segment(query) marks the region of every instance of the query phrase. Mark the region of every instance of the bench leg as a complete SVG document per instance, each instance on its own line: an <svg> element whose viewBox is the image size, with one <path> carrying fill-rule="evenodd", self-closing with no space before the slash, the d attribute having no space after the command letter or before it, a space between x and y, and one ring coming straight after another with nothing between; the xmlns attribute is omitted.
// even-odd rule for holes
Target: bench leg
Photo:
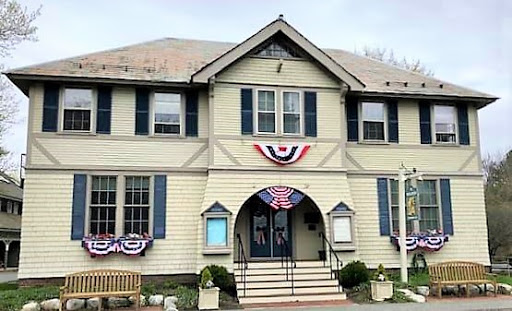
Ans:
<svg viewBox="0 0 512 311"><path fill-rule="evenodd" d="M99 298L98 311L102 311L102 308L103 298Z"/></svg>
<svg viewBox="0 0 512 311"><path fill-rule="evenodd" d="M494 296L497 297L497 290L498 292L497 282L494 281L493 283L494 289Z"/></svg>
<svg viewBox="0 0 512 311"><path fill-rule="evenodd" d="M471 284L467 283L466 286L466 294L468 299L470 296L470 290L469 285Z"/></svg>
<svg viewBox="0 0 512 311"><path fill-rule="evenodd" d="M437 294L439 298L442 298L442 291L441 282L439 282L437 288L438 293Z"/></svg>

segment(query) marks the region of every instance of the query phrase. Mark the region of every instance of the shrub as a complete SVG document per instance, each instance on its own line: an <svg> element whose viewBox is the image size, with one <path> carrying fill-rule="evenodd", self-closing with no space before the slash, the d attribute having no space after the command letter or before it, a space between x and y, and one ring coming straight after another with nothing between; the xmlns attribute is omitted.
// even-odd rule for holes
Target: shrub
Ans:
<svg viewBox="0 0 512 311"><path fill-rule="evenodd" d="M141 288L141 292L143 296L149 297L149 296L157 294L158 291L157 288L156 284L154 282L150 281L151 282L146 282L142 283Z"/></svg>
<svg viewBox="0 0 512 311"><path fill-rule="evenodd" d="M202 270L208 269L210 272L213 279L213 283L222 290L231 294L236 293L236 289L234 281L232 277L224 266L213 265L209 265Z"/></svg>
<svg viewBox="0 0 512 311"><path fill-rule="evenodd" d="M390 280L387 274L383 265L381 264L380 263L376 271L373 278L375 280L379 280L378 278L381 273L384 277L384 281Z"/></svg>
<svg viewBox="0 0 512 311"><path fill-rule="evenodd" d="M187 309L196 308L196 307L198 303L198 290L183 286L179 286L176 290L175 293L178 300L176 304L179 310L183 309Z"/></svg>
<svg viewBox="0 0 512 311"><path fill-rule="evenodd" d="M169 279L169 280L164 281L163 286L162 284L163 289L171 289L173 290L180 286L177 282L174 281Z"/></svg>
<svg viewBox="0 0 512 311"><path fill-rule="evenodd" d="M14 311L21 310L22 306L27 303L31 301L35 301L39 302L45 300L59 297L59 286L41 286L39 287L27 287L15 289L8 290L4 290L0 291L0 310L5 311Z"/></svg>
<svg viewBox="0 0 512 311"><path fill-rule="evenodd" d="M209 287L208 284L211 281L213 281L213 279L209 269L207 267L203 269L201 275L201 282L200 286L204 289Z"/></svg>
<svg viewBox="0 0 512 311"><path fill-rule="evenodd" d="M347 288L351 288L358 285L362 283L368 282L369 278L369 272L366 266L363 262L359 261L352 261L340 270L339 275L340 282L342 286Z"/></svg>

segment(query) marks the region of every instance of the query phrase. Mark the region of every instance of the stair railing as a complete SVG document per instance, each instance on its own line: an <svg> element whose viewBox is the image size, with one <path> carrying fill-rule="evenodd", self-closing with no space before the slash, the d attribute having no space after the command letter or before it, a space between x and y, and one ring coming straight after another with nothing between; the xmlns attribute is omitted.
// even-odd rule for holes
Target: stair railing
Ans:
<svg viewBox="0 0 512 311"><path fill-rule="evenodd" d="M286 268L286 281L291 281L292 296L293 295L295 294L294 283L294 268L296 268L296 263L291 252L289 245L287 241L284 237L280 238L281 260L281 265Z"/></svg>
<svg viewBox="0 0 512 311"><path fill-rule="evenodd" d="M338 292L341 292L341 285L339 279L339 272L343 264L334 250L331 244L325 236L324 232L320 232L319 235L322 240L323 250L324 255L323 260L324 268L326 265L327 260L326 245L328 246L329 258L329 263L331 271L331 279L338 279ZM334 267L336 270L333 269L333 256L336 261Z"/></svg>
<svg viewBox="0 0 512 311"><path fill-rule="evenodd" d="M243 286L243 297L247 296L246 295L247 281L247 276L248 262L245 253L242 240L240 234L237 234L238 242L238 268L241 272L241 278Z"/></svg>

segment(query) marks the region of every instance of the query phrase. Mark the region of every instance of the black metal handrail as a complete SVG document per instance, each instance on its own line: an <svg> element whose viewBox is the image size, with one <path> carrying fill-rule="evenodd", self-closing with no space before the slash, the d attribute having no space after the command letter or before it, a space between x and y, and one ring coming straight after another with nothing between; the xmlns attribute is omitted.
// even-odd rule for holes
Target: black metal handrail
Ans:
<svg viewBox="0 0 512 311"><path fill-rule="evenodd" d="M339 281L339 272L343 264L334 250L331 244L325 236L324 232L320 232L319 235L323 241L322 246L323 244L323 251L325 255L323 259L324 264L324 268L326 266L327 256L326 249L326 245L328 246L329 250L329 263L331 271L331 279L338 279L338 291L341 292L341 285ZM336 261L336 267L335 265L336 270L337 271L333 270L333 262L332 257L334 257Z"/></svg>
<svg viewBox="0 0 512 311"><path fill-rule="evenodd" d="M295 294L294 289L294 268L296 268L296 263L294 259L293 258L290 248L287 241L284 237L279 238L281 241L279 245L280 245L281 253L281 265L286 268L286 281L291 281L292 296L293 295Z"/></svg>
<svg viewBox="0 0 512 311"><path fill-rule="evenodd" d="M241 272L241 277L243 285L243 297L247 296L246 295L247 281L247 276L248 262L245 253L242 240L240 234L237 234L238 242L238 268Z"/></svg>

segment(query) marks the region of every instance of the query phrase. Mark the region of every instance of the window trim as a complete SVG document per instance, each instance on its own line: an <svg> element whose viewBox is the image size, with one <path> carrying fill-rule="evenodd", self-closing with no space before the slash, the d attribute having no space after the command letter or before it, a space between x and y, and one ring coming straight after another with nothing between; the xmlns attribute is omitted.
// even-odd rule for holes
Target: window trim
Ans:
<svg viewBox="0 0 512 311"><path fill-rule="evenodd" d="M460 145L459 141L459 137L458 112L457 107L455 104L451 103L446 103L441 102L437 103L433 103L430 108L431 118L431 120L433 120L431 127L431 131L432 143L436 145L442 145L449 146ZM437 141L436 120L435 107L437 106L449 106L454 108L454 113L455 135L455 142L443 142Z"/></svg>
<svg viewBox="0 0 512 311"><path fill-rule="evenodd" d="M358 103L358 114L360 117L358 119L359 143L365 143L384 144L388 144L388 115L388 107L387 103L383 100L369 99L360 99ZM384 112L383 129L384 136L383 140L367 139L364 138L364 124L363 103L378 103L383 104L383 114Z"/></svg>
<svg viewBox="0 0 512 311"><path fill-rule="evenodd" d="M174 91L155 89L150 91L149 98L149 109L150 117L149 124L150 128L149 131L149 135L157 137L183 138L185 137L186 119L186 94L181 91ZM172 133L155 133L155 119L156 105L155 94L157 93L163 93L180 94L180 133L176 134Z"/></svg>
<svg viewBox="0 0 512 311"><path fill-rule="evenodd" d="M280 91L280 108L281 124L280 128L282 136L300 137L304 136L304 122L305 112L304 114L303 92L296 90L292 90L284 89ZM284 106L284 93L297 93L299 96L299 133L285 133L284 127L285 127L284 123L285 123L284 119L285 115ZM292 113L287 113L290 114Z"/></svg>
<svg viewBox="0 0 512 311"><path fill-rule="evenodd" d="M206 255L211 254L232 254L232 234L230 229L231 225L231 213L227 211L225 212L206 212L202 214L203 220L203 251L202 253ZM226 239L227 237L226 245L218 246L209 246L207 243L207 226L208 220L213 218L226 218Z"/></svg>
<svg viewBox="0 0 512 311"><path fill-rule="evenodd" d="M91 86L75 85L71 84L69 85L62 85L59 90L59 106L58 113L59 115L58 120L58 124L57 128L59 133L72 134L96 134L96 126L97 104L97 100L98 92L96 87ZM65 93L66 89L84 89L91 90L91 109L75 109L78 110L90 110L90 128L88 131L80 130L64 130L64 124L65 100Z"/></svg>
<svg viewBox="0 0 512 311"><path fill-rule="evenodd" d="M257 88L255 93L255 98L254 102L256 114L255 112L255 122L253 123L255 128L255 132L257 135L268 136L275 136L279 135L279 131L278 116L279 112L278 101L278 90L276 89ZM275 126L274 132L260 132L259 129L259 91L268 92L274 92L274 118ZM264 112L269 113L269 110Z"/></svg>
<svg viewBox="0 0 512 311"><path fill-rule="evenodd" d="M330 238L333 249L339 251L356 251L356 242L357 240L355 234L355 226L356 228L355 219L355 212L351 210L346 211L333 211L329 213L330 229ZM351 231L351 242L335 242L335 236L334 219L338 217L348 217L350 221Z"/></svg>

